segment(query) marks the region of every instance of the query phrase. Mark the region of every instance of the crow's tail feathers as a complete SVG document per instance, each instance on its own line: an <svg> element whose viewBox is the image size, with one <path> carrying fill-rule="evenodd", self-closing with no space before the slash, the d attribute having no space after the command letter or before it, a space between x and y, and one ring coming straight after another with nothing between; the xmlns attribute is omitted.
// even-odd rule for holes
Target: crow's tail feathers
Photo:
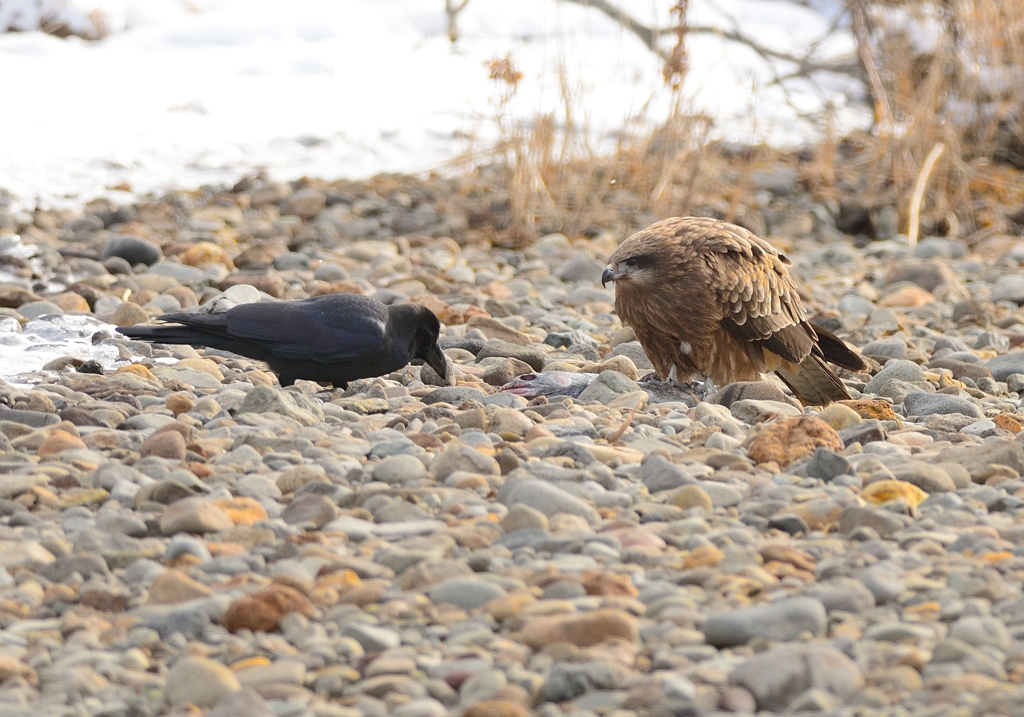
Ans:
<svg viewBox="0 0 1024 717"><path fill-rule="evenodd" d="M227 351L263 361L269 354L269 347L232 336L227 332L227 317L222 313L217 314L169 314L162 316L160 320L179 322L159 325L138 325L117 328L118 332L130 338L165 344L181 344L205 347Z"/></svg>
<svg viewBox="0 0 1024 717"><path fill-rule="evenodd" d="M215 340L216 336L209 333L182 325L136 325L125 327L119 327L118 332L130 338L166 344L190 344L204 346L211 340Z"/></svg>
<svg viewBox="0 0 1024 717"><path fill-rule="evenodd" d="M163 314L158 320L164 323L157 325L136 325L117 328L118 332L128 337L167 344L191 344L203 346L213 346L210 341L230 338L227 332L228 318L225 312L217 312L205 314L186 312Z"/></svg>

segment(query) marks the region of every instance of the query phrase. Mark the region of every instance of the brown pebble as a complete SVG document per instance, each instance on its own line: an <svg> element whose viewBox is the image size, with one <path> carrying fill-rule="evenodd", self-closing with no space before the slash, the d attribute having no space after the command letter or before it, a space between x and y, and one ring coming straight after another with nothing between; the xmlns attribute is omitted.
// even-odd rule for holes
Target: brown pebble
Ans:
<svg viewBox="0 0 1024 717"><path fill-rule="evenodd" d="M532 373L533 370L531 366L520 360L512 358L508 358L501 362L488 367L484 372L481 379L486 383L493 386L501 386L509 382L513 379L520 375Z"/></svg>
<svg viewBox="0 0 1024 717"><path fill-rule="evenodd" d="M64 430L54 430L43 442L37 451L37 455L41 458L50 457L67 450L72 450L85 449L86 445L79 437L75 436Z"/></svg>
<svg viewBox="0 0 1024 717"><path fill-rule="evenodd" d="M219 264L230 270L234 270L235 266L225 250L218 245L208 242L199 242L189 247L184 253L179 256L181 263L192 266L199 267L206 265Z"/></svg>
<svg viewBox="0 0 1024 717"><path fill-rule="evenodd" d="M195 404L193 400L188 394L178 392L173 394L167 398L165 405L175 416L190 411L194 408Z"/></svg>
<svg viewBox="0 0 1024 717"><path fill-rule="evenodd" d="M741 714L753 714L757 708L756 702L753 696L746 688L736 685L731 685L726 688L719 697L718 707L726 712Z"/></svg>
<svg viewBox="0 0 1024 717"><path fill-rule="evenodd" d="M25 408L31 411L38 411L52 413L56 413L56 407L52 400L46 396L38 392L33 391L28 394L28 402Z"/></svg>
<svg viewBox="0 0 1024 717"><path fill-rule="evenodd" d="M175 298L183 308L190 308L198 305L198 299L194 291L188 286L174 286L165 291L164 294Z"/></svg>
<svg viewBox="0 0 1024 717"><path fill-rule="evenodd" d="M139 305L131 302L126 302L117 308L110 320L114 325L121 327L131 326L149 321L150 318L147 312Z"/></svg>
<svg viewBox="0 0 1024 717"><path fill-rule="evenodd" d="M78 294L71 292L65 292L49 300L66 312L90 312L90 307L87 300Z"/></svg>
<svg viewBox="0 0 1024 717"><path fill-rule="evenodd" d="M518 703L505 700L497 700L491 699L471 705L463 713L463 717L527 717L530 713L529 709Z"/></svg>
<svg viewBox="0 0 1024 717"><path fill-rule="evenodd" d="M598 570L590 570L584 572L579 580L589 595L628 597L635 597L639 592L628 575L624 575L605 572Z"/></svg>
<svg viewBox="0 0 1024 717"><path fill-rule="evenodd" d="M531 337L526 334L511 328L500 321L491 317L478 315L470 318L467 323L468 327L479 329L488 339L498 339L513 344L524 346L532 346L534 342Z"/></svg>
<svg viewBox="0 0 1024 717"><path fill-rule="evenodd" d="M314 613L314 606L303 594L291 587L279 584L273 584L255 593L238 598L228 608L221 620L223 626L233 633L245 628L254 632L272 632L277 630L283 617L292 612L298 612L310 618Z"/></svg>
<svg viewBox="0 0 1024 717"><path fill-rule="evenodd" d="M837 432L825 422L815 417L804 415L777 421L766 426L757 434L748 449L748 457L757 464L775 461L781 467L785 467L799 460L811 456L818 447L824 447L839 453L843 453L844 445Z"/></svg>
<svg viewBox="0 0 1024 717"><path fill-rule="evenodd" d="M236 267L240 269L260 268L270 266L276 257L289 253L288 247L282 240L274 239L272 240L258 242L250 245L235 257L234 262Z"/></svg>
<svg viewBox="0 0 1024 717"><path fill-rule="evenodd" d="M283 279L275 272L269 272L265 274L236 273L228 276L221 282L220 287L222 291L236 285L244 284L253 286L259 290L275 298L284 298L285 286Z"/></svg>
<svg viewBox="0 0 1024 717"><path fill-rule="evenodd" d="M198 598L210 596L214 593L210 588L195 580L180 570L171 569L166 571L156 578L149 589L146 604L150 605L159 604L175 604Z"/></svg>
<svg viewBox="0 0 1024 717"><path fill-rule="evenodd" d="M140 455L144 457L152 455L175 460L183 460L186 455L186 442L181 433L172 430L154 433L144 440L139 449Z"/></svg>
<svg viewBox="0 0 1024 717"><path fill-rule="evenodd" d="M188 497L173 501L161 516L159 523L161 531L164 535L173 535L179 532L185 532L201 534L211 532L216 532L232 528L236 525L227 514L218 506L199 497ZM172 481L162 481L164 485ZM178 435L173 433L166 435Z"/></svg>
<svg viewBox="0 0 1024 717"><path fill-rule="evenodd" d="M0 682L5 682L10 678L16 677L23 678L28 684L33 685L37 684L38 679L35 671L29 666L14 656L4 654L0 654Z"/></svg>
<svg viewBox="0 0 1024 717"><path fill-rule="evenodd" d="M581 647L587 647L598 644L609 638L620 638L631 642L638 640L638 629L634 618L622 610L601 609L584 614L569 614L538 618L530 621L523 627L521 636L524 643L535 650L556 643L568 643Z"/></svg>
<svg viewBox="0 0 1024 717"><path fill-rule="evenodd" d="M340 595L339 602L353 604L362 607L369 605L378 603L390 587L390 581L382 580L368 580L345 591Z"/></svg>
<svg viewBox="0 0 1024 717"><path fill-rule="evenodd" d="M150 289L141 289L131 295L128 301L141 307L158 297L159 293Z"/></svg>
<svg viewBox="0 0 1024 717"><path fill-rule="evenodd" d="M26 303L43 300L39 296L28 290L20 287L9 285L5 285L0 288L0 307L16 309Z"/></svg>

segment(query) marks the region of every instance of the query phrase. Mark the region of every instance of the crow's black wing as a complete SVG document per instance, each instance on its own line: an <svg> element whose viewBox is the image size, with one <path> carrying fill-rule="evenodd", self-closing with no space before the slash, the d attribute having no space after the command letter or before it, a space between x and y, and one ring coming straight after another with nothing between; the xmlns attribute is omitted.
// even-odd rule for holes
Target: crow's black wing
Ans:
<svg viewBox="0 0 1024 717"><path fill-rule="evenodd" d="M327 363L377 354L385 344L388 312L385 306L364 297L352 295L334 295L298 302L264 303L245 304L234 307L227 312L227 331L232 336L265 344L272 353L283 358L312 360Z"/></svg>

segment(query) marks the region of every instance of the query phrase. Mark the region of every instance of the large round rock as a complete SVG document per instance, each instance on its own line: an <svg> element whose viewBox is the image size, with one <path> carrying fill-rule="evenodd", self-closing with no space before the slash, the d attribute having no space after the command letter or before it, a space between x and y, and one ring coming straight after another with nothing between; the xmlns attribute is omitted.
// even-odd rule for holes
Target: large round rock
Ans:
<svg viewBox="0 0 1024 717"><path fill-rule="evenodd" d="M133 235L113 235L102 250L100 258L104 261L112 257L118 257L126 261L133 266L138 264L153 265L162 258L162 249L152 241Z"/></svg>

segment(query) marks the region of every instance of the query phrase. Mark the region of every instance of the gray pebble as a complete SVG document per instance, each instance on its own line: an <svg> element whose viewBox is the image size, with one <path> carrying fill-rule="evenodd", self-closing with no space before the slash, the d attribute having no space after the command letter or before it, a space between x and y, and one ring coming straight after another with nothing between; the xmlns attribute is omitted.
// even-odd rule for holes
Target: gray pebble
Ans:
<svg viewBox="0 0 1024 717"><path fill-rule="evenodd" d="M824 633L827 622L826 612L822 602L815 598L802 596L722 613L711 613L704 622L703 631L708 644L721 648L744 644L757 637L779 641L793 640L805 632L817 637Z"/></svg>

